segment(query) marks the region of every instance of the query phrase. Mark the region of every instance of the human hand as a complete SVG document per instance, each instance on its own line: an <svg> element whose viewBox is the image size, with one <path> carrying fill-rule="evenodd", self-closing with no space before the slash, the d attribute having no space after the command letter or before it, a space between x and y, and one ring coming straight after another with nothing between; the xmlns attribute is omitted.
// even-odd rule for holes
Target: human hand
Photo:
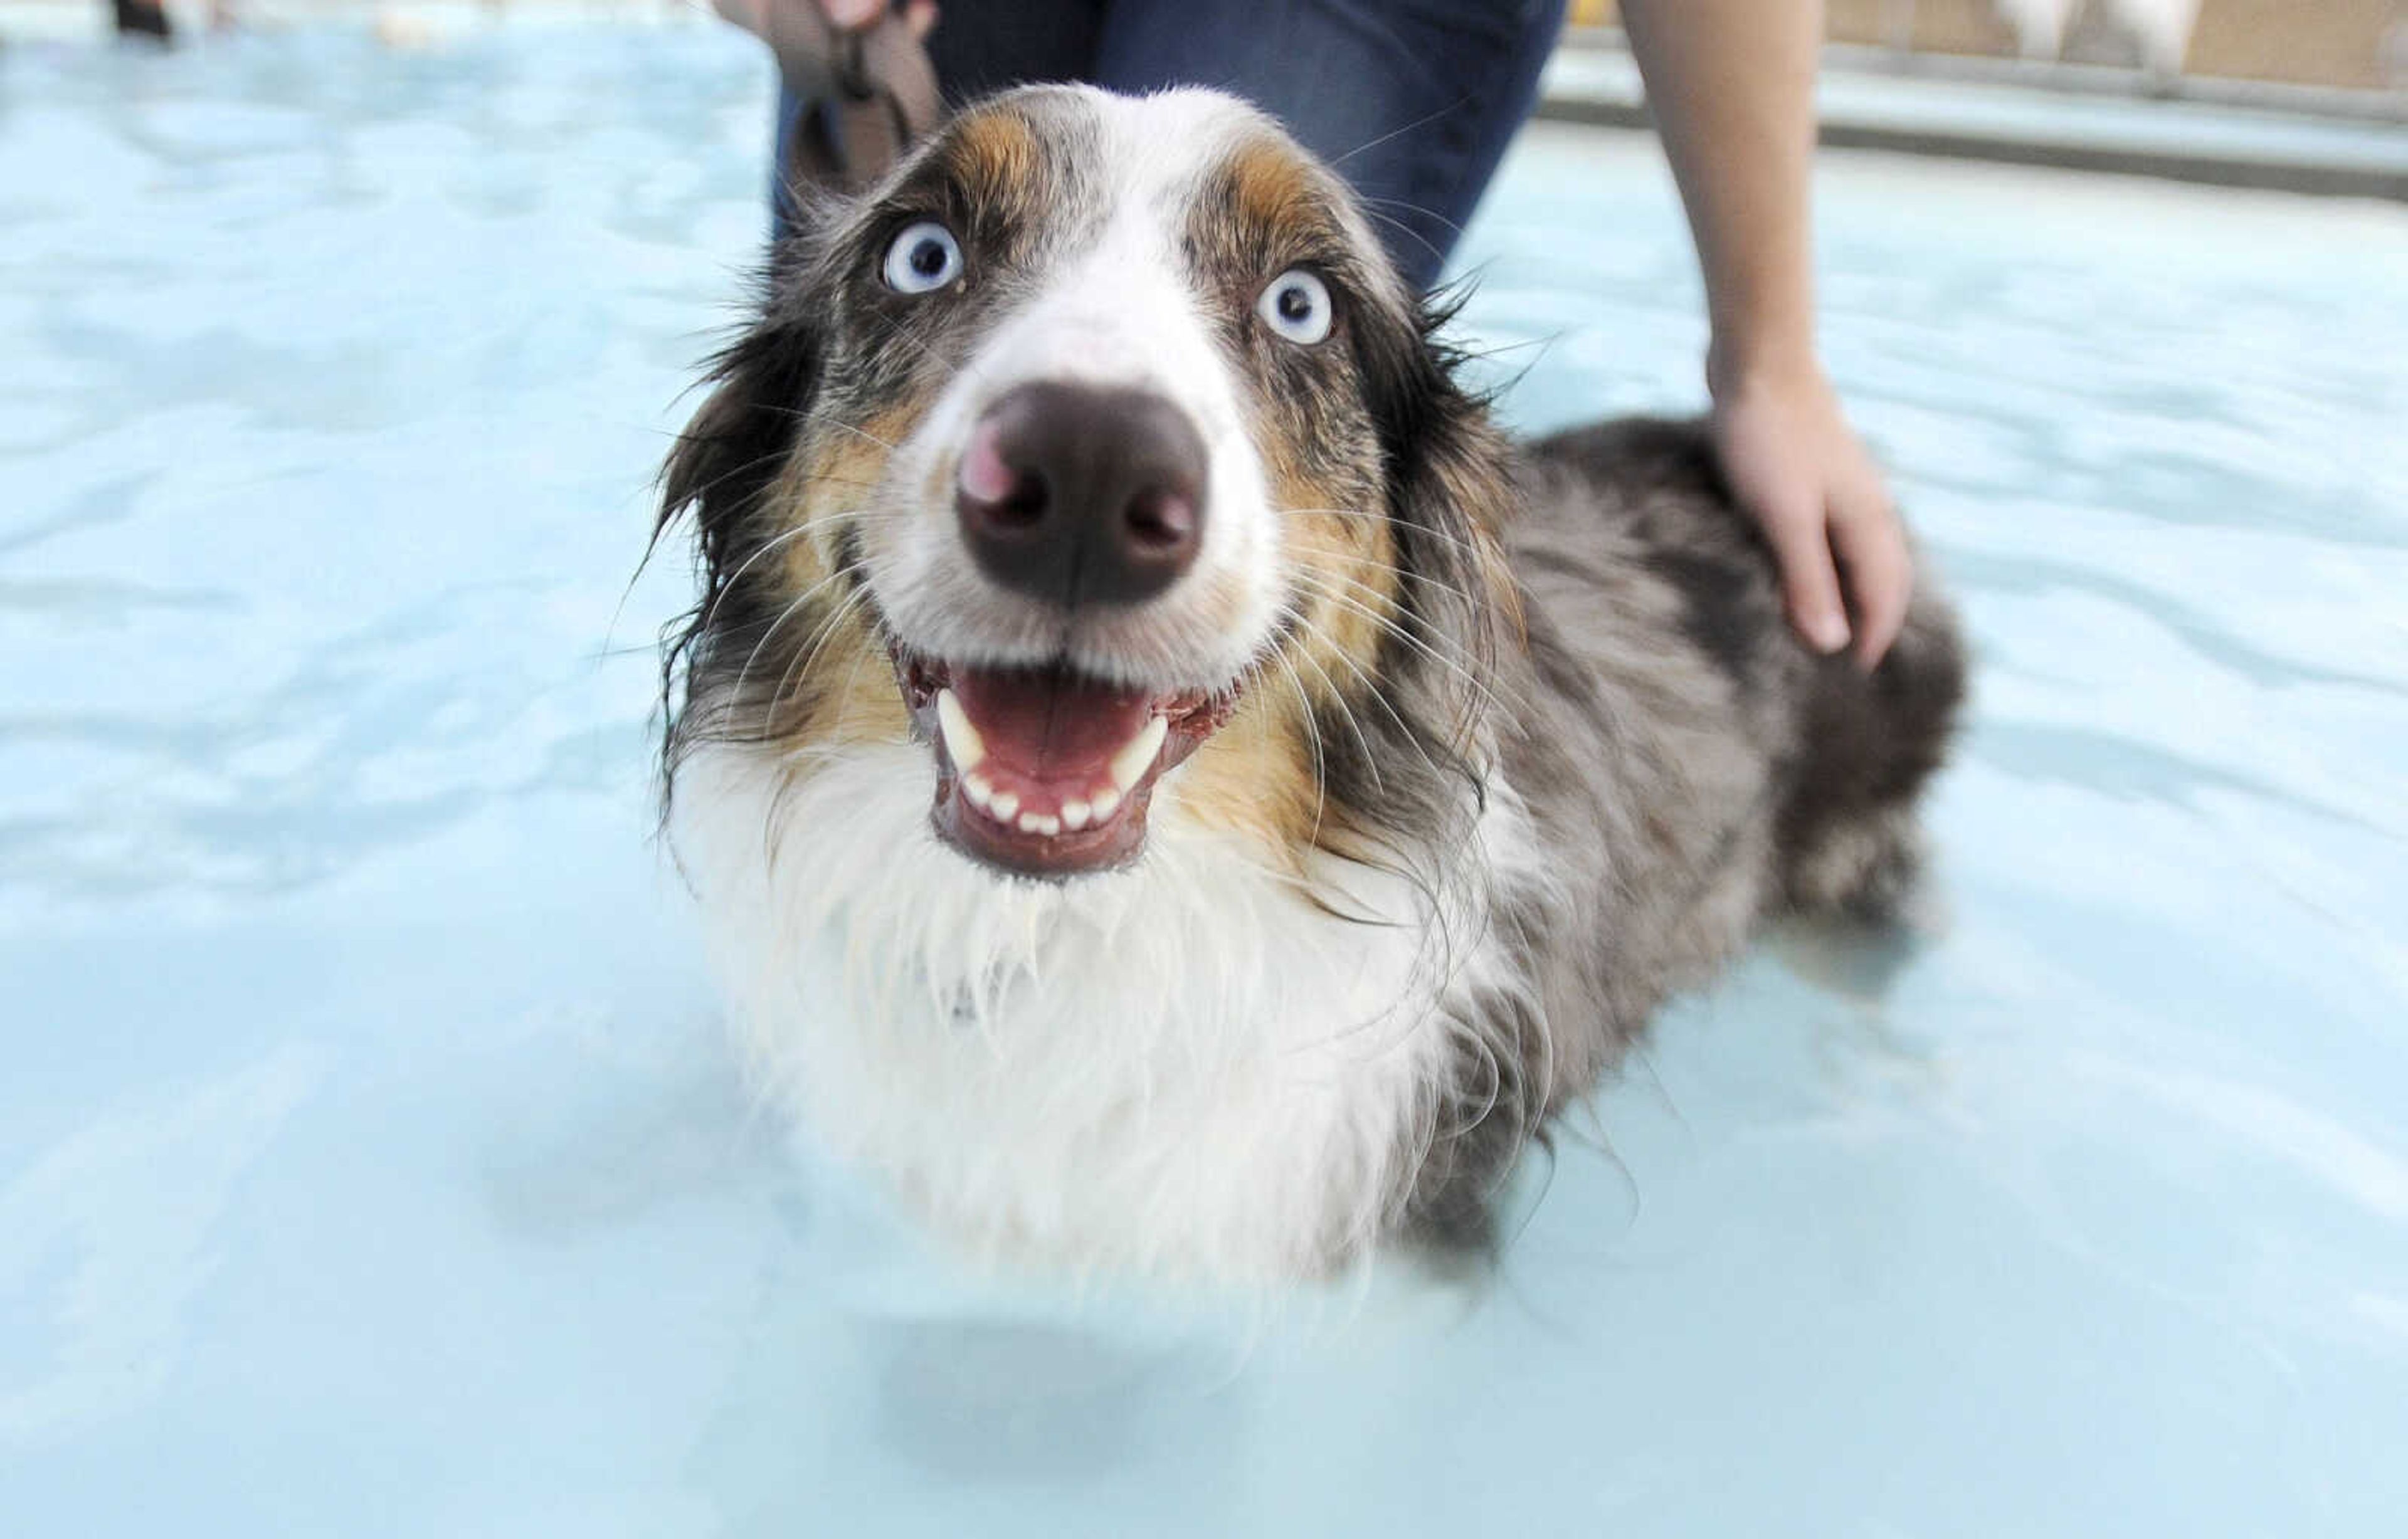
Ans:
<svg viewBox="0 0 2408 1539"><path fill-rule="evenodd" d="M1882 474L1848 424L1835 394L1818 367L1752 370L1715 383L1713 430L1733 494L1762 529L1779 562L1785 611L1793 627L1819 652L1836 652L1854 640L1853 656L1860 669L1876 666L1902 626L1914 576L1906 540Z"/></svg>
<svg viewBox="0 0 2408 1539"><path fill-rule="evenodd" d="M898 7L889 0L711 0L712 7L723 18L775 45L781 14L799 8L816 9L838 31L857 31L872 26L891 9L900 8L916 38L924 39L937 21L936 0L905 0Z"/></svg>

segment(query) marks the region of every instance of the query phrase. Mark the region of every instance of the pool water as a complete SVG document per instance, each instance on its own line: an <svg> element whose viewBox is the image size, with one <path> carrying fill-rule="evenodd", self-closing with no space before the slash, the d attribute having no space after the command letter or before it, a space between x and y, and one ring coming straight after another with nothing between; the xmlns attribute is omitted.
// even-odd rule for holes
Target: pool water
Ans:
<svg viewBox="0 0 2408 1539"><path fill-rule="evenodd" d="M1526 1192L1526 1223L1500 1280L1474 1298L1397 1275L1216 1316L959 1276L845 1185L800 1171L732 1071L681 892L648 839L652 636L687 592L676 558L638 579L652 471L759 238L767 74L742 39L700 27L510 31L406 54L338 32L258 37L167 57L37 48L0 55L0 1514L20 1535L1491 1534L2399 1534L2408 1497L2408 209L1834 153L1820 181L1828 361L1963 605L1982 658L1971 729L1931 808L1949 922L1923 937L1785 935L1677 1008ZM1667 179L1643 140L1541 128L1521 145L1464 253L1485 279L1467 317L1523 426L1697 402L1698 289Z"/></svg>

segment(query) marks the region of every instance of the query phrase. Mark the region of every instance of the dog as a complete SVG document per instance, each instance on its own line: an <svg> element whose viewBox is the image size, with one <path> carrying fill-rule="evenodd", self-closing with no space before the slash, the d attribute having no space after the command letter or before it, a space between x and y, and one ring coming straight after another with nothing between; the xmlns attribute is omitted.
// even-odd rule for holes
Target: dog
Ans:
<svg viewBox="0 0 2408 1539"><path fill-rule="evenodd" d="M1383 1247L1440 1260L1494 1254L1499 1191L1523 1150L1606 1074L1670 992L1709 979L1769 915L1895 911L1918 873L1917 796L1945 754L1966 677L1958 629L1927 573L1888 655L1870 674L1805 648L1783 620L1774 565L1696 422L1627 420L1515 444L1462 379L1438 308L1403 287L1345 184L1260 113L1221 93L1027 87L968 107L864 194L824 203L771 255L763 298L665 466L662 531L693 510L700 595L665 641L664 819L751 1063L820 1148L865 1171L959 1250L996 1264L1242 1284L1328 1277Z"/></svg>

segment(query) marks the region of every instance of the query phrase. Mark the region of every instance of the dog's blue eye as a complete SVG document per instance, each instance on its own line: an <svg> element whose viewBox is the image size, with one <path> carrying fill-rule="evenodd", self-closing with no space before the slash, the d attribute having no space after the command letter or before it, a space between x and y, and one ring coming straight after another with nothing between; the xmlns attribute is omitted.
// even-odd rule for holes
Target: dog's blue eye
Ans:
<svg viewBox="0 0 2408 1539"><path fill-rule="evenodd" d="M882 270L885 282L896 291L908 294L926 293L947 286L961 277L965 264L956 237L941 224L932 221L921 221L904 228L887 249Z"/></svg>
<svg viewBox="0 0 2408 1539"><path fill-rule="evenodd" d="M1263 292L1254 306L1258 316L1279 336L1308 347L1323 340L1329 335L1334 318L1334 307L1326 286L1316 275L1298 267L1281 274Z"/></svg>

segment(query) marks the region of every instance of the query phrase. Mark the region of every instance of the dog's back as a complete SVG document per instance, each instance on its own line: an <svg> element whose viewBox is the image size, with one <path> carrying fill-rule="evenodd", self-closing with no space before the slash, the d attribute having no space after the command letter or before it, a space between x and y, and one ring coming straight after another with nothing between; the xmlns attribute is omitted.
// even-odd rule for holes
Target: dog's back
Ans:
<svg viewBox="0 0 2408 1539"><path fill-rule="evenodd" d="M1771 553L1754 523L1736 508L1702 423L1627 418L1559 433L1528 446L1527 502L1508 540L1514 567L1539 612L1532 645L1555 705L1608 731L1596 713L1619 707L1651 713L1676 751L1683 730L1704 730L1725 755L1743 737L1756 762L1723 763L1713 753L1681 756L1681 768L1713 786L1756 783L1748 826L1765 820L1768 890L1758 903L1806 910L1843 908L1874 919L1894 916L1921 863L1911 809L1925 782L1943 759L1965 688L1966 664L1954 612L1925 572L1898 641L1870 674L1842 657L1816 657L1799 644L1784 621ZM1671 859L1702 853L1676 841ZM1736 824L1723 837L1747 837Z"/></svg>
<svg viewBox="0 0 2408 1539"><path fill-rule="evenodd" d="M1771 549L1731 496L1702 423L1630 418L1571 429L1524 446L1520 504L1504 537L1522 598L1526 669L1502 692L1515 721L1501 746L1505 779L1519 791L1555 876L1508 916L1536 964L1548 1032L1543 1072L1526 1063L1525 1092L1553 1108L1595 1082L1670 991L1704 981L1772 914L1832 912L1892 919L1914 888L1923 856L1914 804L1944 755L1965 687L1965 660L1954 615L1926 574L1897 642L1873 671L1809 651L1785 622ZM1494 1173L1470 1150L1433 1168L1414 1205L1424 1234L1455 1245L1484 1239ZM1466 1101L1496 1094L1485 1063L1466 1080Z"/></svg>

